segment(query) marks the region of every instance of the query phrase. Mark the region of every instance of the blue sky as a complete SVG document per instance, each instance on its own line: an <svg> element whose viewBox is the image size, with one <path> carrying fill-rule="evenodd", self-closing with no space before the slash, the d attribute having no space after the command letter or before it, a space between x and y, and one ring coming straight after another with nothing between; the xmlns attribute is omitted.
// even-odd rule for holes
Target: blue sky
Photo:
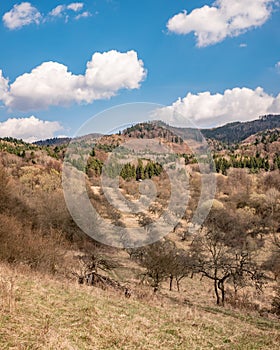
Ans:
<svg viewBox="0 0 280 350"><path fill-rule="evenodd" d="M28 2L5 1L0 4L0 36L1 40L0 67L0 136L22 137L27 140L50 137L56 135L71 135L87 120L98 112L122 103L141 102L150 102L169 106L159 111L159 116L179 125L187 117L200 127L216 126L234 120L250 120L267 113L280 113L280 38L280 14L277 0L221 0L217 1L149 0L136 1L130 0L103 0L76 2L54 1L33 1ZM90 69L85 73L88 61ZM173 116L176 111L181 117Z"/></svg>

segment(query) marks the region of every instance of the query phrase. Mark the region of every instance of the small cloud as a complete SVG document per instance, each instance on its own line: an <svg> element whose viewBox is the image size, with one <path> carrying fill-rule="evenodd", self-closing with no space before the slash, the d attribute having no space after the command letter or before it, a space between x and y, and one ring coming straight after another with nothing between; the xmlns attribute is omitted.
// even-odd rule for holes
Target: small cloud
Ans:
<svg viewBox="0 0 280 350"><path fill-rule="evenodd" d="M78 20L82 18L86 18L92 16L92 14L88 11L86 11L76 16L75 19Z"/></svg>
<svg viewBox="0 0 280 350"><path fill-rule="evenodd" d="M22 2L22 3L14 5L12 9L8 12L5 13L2 18L5 26L11 30L19 29L25 26L29 25L33 23L38 24L42 21L42 16L39 11L28 2Z"/></svg>
<svg viewBox="0 0 280 350"><path fill-rule="evenodd" d="M80 2L73 2L75 3L71 3L68 5L63 4L56 7L49 13L49 16L54 17L64 17L64 22L67 24L72 17L74 11L76 13L80 11L84 8L84 3ZM84 18L92 16L90 15L92 14L88 11L84 11L83 13L77 14L74 18L74 19L79 20L80 18Z"/></svg>
<svg viewBox="0 0 280 350"><path fill-rule="evenodd" d="M12 9L4 14L2 18L4 25L11 30L19 29L23 27L23 26L27 26L33 23L37 24L45 23L58 18L63 18L66 24L71 18L77 20L81 18L91 17L91 12L85 10L83 13L78 14L78 12L82 11L84 7L84 3L80 2L74 2L67 5L65 4L60 4L53 8L48 14L44 15L41 14L36 7L35 7L29 2L22 2L22 3L14 5Z"/></svg>
<svg viewBox="0 0 280 350"><path fill-rule="evenodd" d="M84 3L78 2L74 3L72 3L67 6L67 9L69 9L75 12L77 12L83 9L84 5Z"/></svg>
<svg viewBox="0 0 280 350"><path fill-rule="evenodd" d="M241 48L246 48L247 46L247 44L246 43L242 43L238 46Z"/></svg>
<svg viewBox="0 0 280 350"><path fill-rule="evenodd" d="M276 63L275 66L276 69L279 74L280 72L280 61Z"/></svg>
<svg viewBox="0 0 280 350"><path fill-rule="evenodd" d="M52 122L48 121L41 120L34 116L31 116L27 118L10 118L3 122L0 122L0 137L13 137L18 139L22 139L27 142L32 142L36 141L55 137L55 133L63 129L59 122L55 121Z"/></svg>
<svg viewBox="0 0 280 350"><path fill-rule="evenodd" d="M60 17L62 16L65 9L65 5L59 5L55 7L49 14L50 16L55 17Z"/></svg>

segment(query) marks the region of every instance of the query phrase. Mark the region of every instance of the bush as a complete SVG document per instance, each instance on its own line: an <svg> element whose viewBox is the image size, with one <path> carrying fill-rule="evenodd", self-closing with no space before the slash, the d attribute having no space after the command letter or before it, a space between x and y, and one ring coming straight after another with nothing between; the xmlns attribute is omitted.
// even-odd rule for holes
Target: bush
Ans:
<svg viewBox="0 0 280 350"><path fill-rule="evenodd" d="M29 266L32 268L46 272L55 273L59 265L62 265L63 255L64 250L63 247L64 243L58 231L52 230L48 236L42 236L39 231L33 230L29 227L25 226L14 217L9 216L5 214L0 214L0 220L1 224L0 229L0 260L13 264L24 264Z"/></svg>
<svg viewBox="0 0 280 350"><path fill-rule="evenodd" d="M0 213L2 213L6 208L10 201L10 191L8 183L9 183L9 179L7 174L5 170L1 165L0 167Z"/></svg>
<svg viewBox="0 0 280 350"><path fill-rule="evenodd" d="M280 317L280 283L278 283L278 285L275 290L276 292L276 294L272 300L272 312L276 314L276 315Z"/></svg>

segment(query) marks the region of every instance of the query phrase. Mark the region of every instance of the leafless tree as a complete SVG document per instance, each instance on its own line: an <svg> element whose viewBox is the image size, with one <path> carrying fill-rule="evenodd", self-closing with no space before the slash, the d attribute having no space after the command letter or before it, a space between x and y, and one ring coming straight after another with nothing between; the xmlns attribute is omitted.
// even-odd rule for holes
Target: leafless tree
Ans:
<svg viewBox="0 0 280 350"><path fill-rule="evenodd" d="M146 270L143 275L143 279L147 279L150 281L150 285L154 288L154 292L157 292L159 290L161 283L169 277L171 273L171 267L174 261L175 244L168 240L162 240L148 246L136 249L134 251L131 255L131 257L139 262Z"/></svg>
<svg viewBox="0 0 280 350"><path fill-rule="evenodd" d="M251 245L247 237L246 232L243 231L242 226L236 219L233 214L228 213L223 210L213 210L210 214L201 231L194 239L192 243L191 250L194 260L195 272L199 273L213 281L213 285L217 303L219 305L224 305L226 292L224 284L228 281L232 281L237 292L238 287L244 286L250 282L254 283L256 287L261 288L262 276L256 263L253 258L256 245Z"/></svg>

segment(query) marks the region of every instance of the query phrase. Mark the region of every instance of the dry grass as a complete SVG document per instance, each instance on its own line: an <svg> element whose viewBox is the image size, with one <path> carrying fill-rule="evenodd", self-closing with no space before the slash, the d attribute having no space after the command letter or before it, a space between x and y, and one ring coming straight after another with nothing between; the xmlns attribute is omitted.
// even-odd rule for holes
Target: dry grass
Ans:
<svg viewBox="0 0 280 350"><path fill-rule="evenodd" d="M7 349L118 349L154 349L243 349L279 349L280 333L280 326L278 322L248 315L229 310L213 307L201 307L188 305L182 301L173 301L169 298L148 296L144 299L125 299L123 295L90 287L81 286L69 281L53 279L47 276L25 270L13 269L5 265L0 265L0 274L1 278L0 289L1 304L0 315L0 349Z"/></svg>

